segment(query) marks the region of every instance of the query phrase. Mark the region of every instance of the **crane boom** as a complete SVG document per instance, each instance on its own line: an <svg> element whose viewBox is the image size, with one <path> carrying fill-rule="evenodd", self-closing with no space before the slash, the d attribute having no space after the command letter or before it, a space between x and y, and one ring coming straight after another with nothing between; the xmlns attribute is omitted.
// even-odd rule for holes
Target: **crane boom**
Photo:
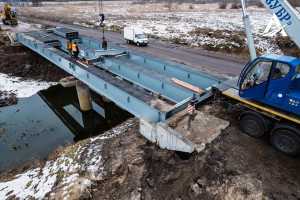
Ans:
<svg viewBox="0 0 300 200"><path fill-rule="evenodd" d="M247 15L246 10L245 1L243 0L241 0L242 9L243 13L243 17L244 27L246 35L247 41L248 46L251 58L251 60L253 60L257 57L255 48L253 36L250 24L249 16Z"/></svg>
<svg viewBox="0 0 300 200"><path fill-rule="evenodd" d="M286 1L288 0L260 0L269 11L277 16L282 26L285 30L287 33L300 49L300 20L292 6Z"/></svg>

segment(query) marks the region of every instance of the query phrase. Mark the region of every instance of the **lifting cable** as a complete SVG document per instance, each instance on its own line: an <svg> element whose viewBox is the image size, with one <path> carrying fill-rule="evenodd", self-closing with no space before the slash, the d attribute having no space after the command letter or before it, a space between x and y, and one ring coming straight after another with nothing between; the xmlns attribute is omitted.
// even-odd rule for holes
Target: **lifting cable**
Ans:
<svg viewBox="0 0 300 200"><path fill-rule="evenodd" d="M103 4L102 0L98 0L98 8L99 14L103 13Z"/></svg>
<svg viewBox="0 0 300 200"><path fill-rule="evenodd" d="M104 17L103 8L103 4L102 0L98 0L98 8L100 20L100 24L99 25L101 30L102 27L102 31L103 35L102 37L104 37L104 22L103 24L104 20L105 16Z"/></svg>

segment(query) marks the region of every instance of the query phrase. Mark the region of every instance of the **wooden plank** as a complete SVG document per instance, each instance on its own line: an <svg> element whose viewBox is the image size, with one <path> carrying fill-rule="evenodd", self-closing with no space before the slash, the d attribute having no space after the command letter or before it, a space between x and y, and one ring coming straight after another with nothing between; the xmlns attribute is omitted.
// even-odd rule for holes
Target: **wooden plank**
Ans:
<svg viewBox="0 0 300 200"><path fill-rule="evenodd" d="M180 80L176 79L177 78L172 78L172 81L177 84L186 88L199 94L203 94L205 91L195 86Z"/></svg>
<svg viewBox="0 0 300 200"><path fill-rule="evenodd" d="M75 61L80 64L86 68L89 68L89 66L85 65L85 64L78 60Z"/></svg>

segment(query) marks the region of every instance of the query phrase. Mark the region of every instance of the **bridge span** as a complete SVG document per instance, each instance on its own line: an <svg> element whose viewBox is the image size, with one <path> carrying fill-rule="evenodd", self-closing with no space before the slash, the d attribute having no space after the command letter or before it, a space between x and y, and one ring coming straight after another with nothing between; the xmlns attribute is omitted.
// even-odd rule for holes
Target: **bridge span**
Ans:
<svg viewBox="0 0 300 200"><path fill-rule="evenodd" d="M218 75L214 75L196 68L155 57L131 50L115 45L108 45L108 49L104 50L100 41L81 35L77 32L67 28L57 28L16 34L18 41L47 59L79 80L89 86L89 88L111 100L119 106L139 118L143 117L151 123L156 124L167 119L186 108L191 99L195 97L198 99L208 91L211 86L227 79ZM69 57L66 45L69 38L77 42L80 51L79 60L75 60ZM205 91L200 93L175 83L174 79L184 82Z"/></svg>

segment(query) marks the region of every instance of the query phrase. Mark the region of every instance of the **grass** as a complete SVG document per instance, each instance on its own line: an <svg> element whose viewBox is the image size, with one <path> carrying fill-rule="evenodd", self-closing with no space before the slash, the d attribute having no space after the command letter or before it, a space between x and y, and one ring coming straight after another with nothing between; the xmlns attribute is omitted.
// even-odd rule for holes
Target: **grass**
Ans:
<svg viewBox="0 0 300 200"><path fill-rule="evenodd" d="M226 31L220 32L207 28L197 28L192 31L188 33L197 37L202 36L213 38L220 40L225 40L225 42L218 44L211 43L203 45L199 43L199 46L206 50L211 51L229 54L233 55L237 55L241 57L250 58L249 51L248 47L244 38L246 37L244 32L242 31L233 33L232 31ZM259 49L257 53L260 53Z"/></svg>
<svg viewBox="0 0 300 200"><path fill-rule="evenodd" d="M278 45L285 55L288 55L300 58L300 50L297 46L291 39L287 37L283 37L279 35L277 35L276 40L276 44Z"/></svg>
<svg viewBox="0 0 300 200"><path fill-rule="evenodd" d="M57 178L56 182L58 183L61 182L64 177L65 174L64 171L59 170L56 174L56 178Z"/></svg>
<svg viewBox="0 0 300 200"><path fill-rule="evenodd" d="M32 185L33 180L31 180L26 184L26 188L30 187L31 183Z"/></svg>

